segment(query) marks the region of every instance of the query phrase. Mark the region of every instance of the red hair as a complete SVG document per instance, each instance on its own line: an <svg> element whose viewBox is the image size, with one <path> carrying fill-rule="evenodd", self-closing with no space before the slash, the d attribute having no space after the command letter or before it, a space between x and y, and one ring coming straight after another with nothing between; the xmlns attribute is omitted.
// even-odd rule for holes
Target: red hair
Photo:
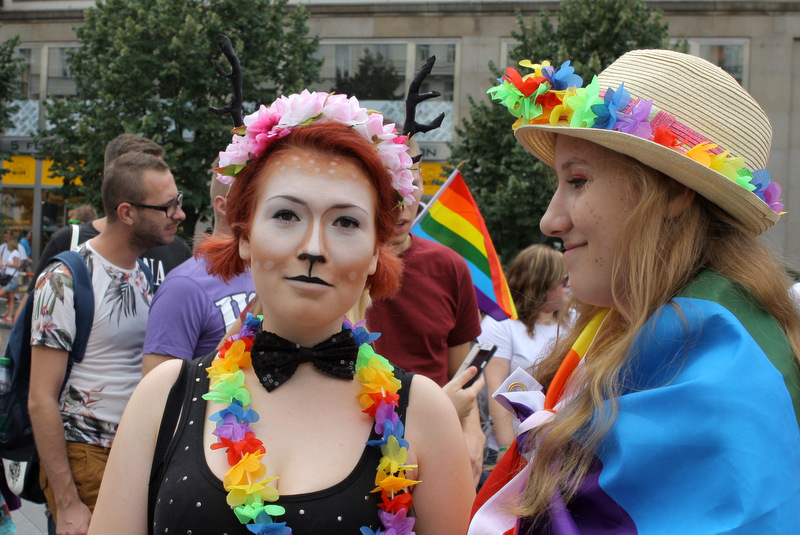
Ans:
<svg viewBox="0 0 800 535"><path fill-rule="evenodd" d="M401 262L388 243L396 227L400 197L392 185L391 177L371 144L349 126L340 123L330 122L293 128L290 134L276 141L261 155L249 163L237 176L227 196L226 218L233 237L207 237L197 248L196 255L206 256L208 273L228 280L244 272L248 265L239 255L239 241L241 237L250 235L251 224L255 213L264 165L275 155L294 150L310 151L322 156L336 156L348 158L363 168L377 192L376 227L376 244L380 248L376 272L368 277L366 284L372 298L377 299L391 297L398 290L402 266Z"/></svg>

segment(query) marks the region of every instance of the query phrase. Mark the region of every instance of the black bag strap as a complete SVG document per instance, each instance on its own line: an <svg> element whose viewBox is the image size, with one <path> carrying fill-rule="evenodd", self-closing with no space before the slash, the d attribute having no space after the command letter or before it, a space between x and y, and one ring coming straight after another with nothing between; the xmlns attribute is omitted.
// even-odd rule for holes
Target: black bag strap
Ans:
<svg viewBox="0 0 800 535"><path fill-rule="evenodd" d="M152 271L148 265L148 263L141 258L137 258L137 262L140 268L143 272L149 285L150 291L154 293L154 284L153 275Z"/></svg>
<svg viewBox="0 0 800 535"><path fill-rule="evenodd" d="M157 496L163 475L167 453L175 432L180 415L186 388L188 372L188 360L183 360L178 378L171 389L166 402L159 429L152 462L148 490L148 506L147 511L148 519L147 529L150 534L154 520L154 512Z"/></svg>

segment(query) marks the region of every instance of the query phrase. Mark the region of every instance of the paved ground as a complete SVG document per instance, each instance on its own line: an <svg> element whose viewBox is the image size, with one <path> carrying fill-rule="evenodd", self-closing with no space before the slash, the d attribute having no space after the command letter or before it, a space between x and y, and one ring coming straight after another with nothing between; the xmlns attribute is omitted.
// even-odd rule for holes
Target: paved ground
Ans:
<svg viewBox="0 0 800 535"><path fill-rule="evenodd" d="M23 504L21 508L11 513L14 522L17 528L18 535L46 535L47 531L43 505L34 504L30 502L23 501ZM4 354L9 333L11 328L9 324L0 323L0 334L2 337L2 346L0 349L0 355ZM5 311L5 303L0 303L0 310Z"/></svg>

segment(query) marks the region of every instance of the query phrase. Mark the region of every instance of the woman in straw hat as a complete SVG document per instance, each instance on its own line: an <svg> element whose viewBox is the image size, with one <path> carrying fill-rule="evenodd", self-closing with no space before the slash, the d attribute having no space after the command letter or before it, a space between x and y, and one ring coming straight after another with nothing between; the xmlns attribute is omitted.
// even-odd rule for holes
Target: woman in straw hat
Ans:
<svg viewBox="0 0 800 535"><path fill-rule="evenodd" d="M342 318L368 288L375 299L392 295L399 285L400 262L387 244L396 226L397 205L412 198L412 162L403 138L380 114L366 111L353 97L307 91L279 99L246 118L221 158L218 178L231 184L225 212L233 236L204 239L198 250L208 258L208 270L226 280L250 268L264 316L247 316L239 333L227 340L217 353L188 363L173 358L145 376L127 406L106 470L89 533L99 534L156 533L301 535L306 534L373 535L379 533L464 534L474 493L469 460L456 411L446 395L430 379L402 371L374 352L369 343L378 337Z"/></svg>
<svg viewBox="0 0 800 535"><path fill-rule="evenodd" d="M733 78L705 60L672 51L644 50L625 54L584 87L567 62L559 68L522 62L534 72L524 78L512 69L492 92L518 119L515 136L531 153L555 168L557 187L540 227L547 234L562 239L579 317L574 328L533 371L533 377L514 373L494 396L521 419L518 438L478 495L469 533L641 533L796 533L800 502L800 434L798 430L800 326L787 292L790 281L757 236L779 220L780 190L765 171L772 129L764 112Z"/></svg>

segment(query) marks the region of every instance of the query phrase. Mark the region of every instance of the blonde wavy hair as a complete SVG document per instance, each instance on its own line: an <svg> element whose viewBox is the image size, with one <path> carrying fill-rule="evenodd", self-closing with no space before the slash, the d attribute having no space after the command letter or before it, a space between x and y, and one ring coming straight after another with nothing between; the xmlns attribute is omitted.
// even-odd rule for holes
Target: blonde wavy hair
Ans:
<svg viewBox="0 0 800 535"><path fill-rule="evenodd" d="M586 358L582 379L586 386L549 424L541 427L530 438L529 444L537 448L530 477L514 513L532 519L535 524L544 521L551 498L559 492L568 504L591 467L594 451L615 419L617 410L616 400L623 385L632 342L654 312L683 290L701 270L711 268L741 286L755 303L776 319L786 333L796 356L800 354L800 321L788 293L791 280L766 246L719 207L696 194L679 215L670 215L670 202L688 191L678 182L626 156L615 154L628 165L632 193L640 199L625 222L618 243L626 245L618 249L612 271L612 297L614 305ZM552 353L533 368L533 375L547 386L575 340L599 308L578 303L579 317L573 329L558 341Z"/></svg>
<svg viewBox="0 0 800 535"><path fill-rule="evenodd" d="M548 291L558 285L564 283L567 272L563 259L563 254L549 246L540 244L536 244L523 249L513 260L506 271L507 282L518 313L518 319L525 324L529 336L534 337L535 324L539 314L548 303L547 298Z"/></svg>

